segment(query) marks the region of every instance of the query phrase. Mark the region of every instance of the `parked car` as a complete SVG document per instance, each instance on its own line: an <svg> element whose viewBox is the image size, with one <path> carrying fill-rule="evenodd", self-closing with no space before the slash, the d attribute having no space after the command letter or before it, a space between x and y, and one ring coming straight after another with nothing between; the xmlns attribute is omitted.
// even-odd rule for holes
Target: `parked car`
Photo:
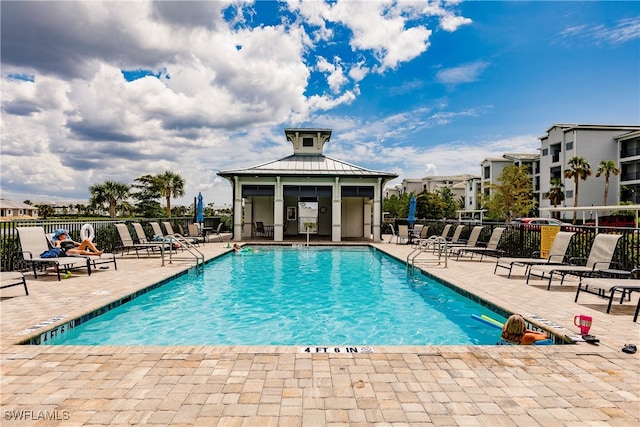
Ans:
<svg viewBox="0 0 640 427"><path fill-rule="evenodd" d="M536 228L540 226L545 225L559 226L565 231L579 231L579 229L572 224L560 221L554 218L531 218L528 217L524 218L516 218L511 221L511 224L525 224L524 228L527 229Z"/></svg>
<svg viewBox="0 0 640 427"><path fill-rule="evenodd" d="M634 215L609 215L607 216L602 216L598 218L598 226L603 227L629 227L633 228L637 227ZM595 226L595 221L590 221L584 224L586 225Z"/></svg>

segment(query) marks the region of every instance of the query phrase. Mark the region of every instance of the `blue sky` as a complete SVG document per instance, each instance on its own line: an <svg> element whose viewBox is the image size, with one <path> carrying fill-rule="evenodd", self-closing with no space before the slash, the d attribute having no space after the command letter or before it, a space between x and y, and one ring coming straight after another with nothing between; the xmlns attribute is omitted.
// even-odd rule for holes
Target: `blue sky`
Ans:
<svg viewBox="0 0 640 427"><path fill-rule="evenodd" d="M324 154L361 166L400 174L394 182L428 175L479 174L481 160L508 152L535 153L541 136L554 123L607 124L640 124L640 2L495 2L289 1L245 2L1 2L2 127L1 197L39 202L71 201L87 202L89 185L110 180L130 183L139 176L171 170L186 178L186 197L172 204L189 204L200 190L208 203L231 203L231 186L216 171L248 167L287 156L293 152L282 131L289 126L333 128L333 137Z"/></svg>

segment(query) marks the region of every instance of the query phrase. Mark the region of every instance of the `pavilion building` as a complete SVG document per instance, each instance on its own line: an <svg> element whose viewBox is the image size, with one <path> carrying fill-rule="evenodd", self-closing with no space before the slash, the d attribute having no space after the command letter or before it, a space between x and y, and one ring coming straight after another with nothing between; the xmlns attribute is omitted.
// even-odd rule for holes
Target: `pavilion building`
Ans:
<svg viewBox="0 0 640 427"><path fill-rule="evenodd" d="M393 173L371 170L322 155L324 145L330 141L332 130L312 128L289 128L284 130L286 138L293 145L293 154L284 158L244 169L221 171L217 174L231 182L233 193L233 240L238 241L250 239L259 235L277 242L308 235L336 242L347 240L362 240L381 241L382 209L383 188L387 182L399 176Z"/></svg>

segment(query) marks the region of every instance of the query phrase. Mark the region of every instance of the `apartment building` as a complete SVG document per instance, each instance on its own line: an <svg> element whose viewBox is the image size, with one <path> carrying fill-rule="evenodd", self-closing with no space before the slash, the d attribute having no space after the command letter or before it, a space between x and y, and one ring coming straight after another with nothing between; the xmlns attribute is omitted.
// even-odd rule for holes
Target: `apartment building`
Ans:
<svg viewBox="0 0 640 427"><path fill-rule="evenodd" d="M546 196L550 189L550 180L555 177L563 179L565 199L562 206L573 207L575 198L575 184L573 179L564 177L564 173L568 166L569 159L576 156L585 158L592 170L592 175L585 180L579 180L578 199L578 207L602 206L603 201L605 177L594 177L601 160L614 160L620 167L624 166L625 173L618 176L610 175L607 206L615 205L620 202L620 186L622 182L636 189L640 186L640 126L561 124L553 124L541 138L539 169L539 197L540 207L550 207L551 203Z"/></svg>
<svg viewBox="0 0 640 427"><path fill-rule="evenodd" d="M620 196L623 201L629 201L635 204L640 204L640 131L632 131L615 138L618 144L619 160L619 165L621 172L619 177L620 183Z"/></svg>

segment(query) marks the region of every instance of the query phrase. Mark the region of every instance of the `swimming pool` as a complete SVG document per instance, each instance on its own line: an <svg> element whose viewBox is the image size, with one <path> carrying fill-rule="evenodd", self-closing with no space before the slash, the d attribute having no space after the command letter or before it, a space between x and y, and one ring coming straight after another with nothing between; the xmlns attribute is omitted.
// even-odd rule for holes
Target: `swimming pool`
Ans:
<svg viewBox="0 0 640 427"><path fill-rule="evenodd" d="M500 340L498 329L473 319L471 315L485 315L504 323L505 318L422 274L408 275L404 264L371 247L315 247L309 248L263 247L251 253L230 253L207 264L203 273L190 272L82 324L68 323L64 333L50 334L41 344L90 345L325 345L335 346L366 345L492 345Z"/></svg>

